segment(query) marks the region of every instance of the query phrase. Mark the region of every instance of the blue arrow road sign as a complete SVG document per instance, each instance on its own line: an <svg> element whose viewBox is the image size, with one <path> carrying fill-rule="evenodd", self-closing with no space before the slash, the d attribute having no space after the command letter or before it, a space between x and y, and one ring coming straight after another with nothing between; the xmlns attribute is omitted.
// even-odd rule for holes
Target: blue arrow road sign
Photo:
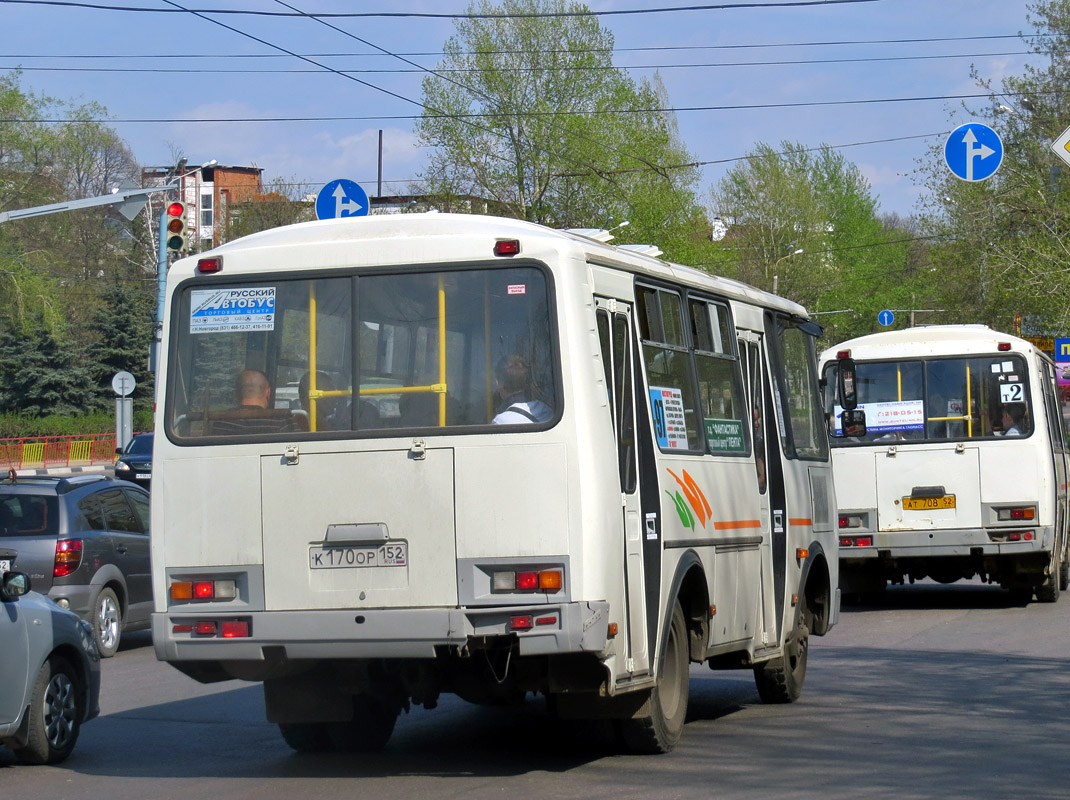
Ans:
<svg viewBox="0 0 1070 800"><path fill-rule="evenodd" d="M890 326L895 321L894 313L890 310L882 310L878 315L878 321L881 326Z"/></svg>
<svg viewBox="0 0 1070 800"><path fill-rule="evenodd" d="M317 219L331 219L354 216L361 216L368 215L370 205L367 194L356 182L346 179L336 179L327 183L318 193L316 201L316 213Z"/></svg>
<svg viewBox="0 0 1070 800"><path fill-rule="evenodd" d="M1002 163L1004 152L1003 144L999 136L991 127L978 123L969 123L958 128L949 135L944 148L945 162L952 173L963 181L974 182L984 180L992 176Z"/></svg>

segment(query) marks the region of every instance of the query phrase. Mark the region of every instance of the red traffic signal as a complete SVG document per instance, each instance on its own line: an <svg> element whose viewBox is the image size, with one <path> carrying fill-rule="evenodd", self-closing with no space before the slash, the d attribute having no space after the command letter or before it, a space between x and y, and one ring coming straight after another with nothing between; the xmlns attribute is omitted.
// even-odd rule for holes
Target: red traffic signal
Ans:
<svg viewBox="0 0 1070 800"><path fill-rule="evenodd" d="M176 201L168 204L166 211L163 236L165 237L167 250L173 252L178 252L186 249L186 205Z"/></svg>

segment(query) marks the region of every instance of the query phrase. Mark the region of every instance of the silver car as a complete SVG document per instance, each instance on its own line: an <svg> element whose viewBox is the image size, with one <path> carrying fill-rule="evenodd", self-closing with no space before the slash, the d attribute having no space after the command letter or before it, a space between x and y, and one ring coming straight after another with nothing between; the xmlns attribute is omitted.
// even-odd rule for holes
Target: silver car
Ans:
<svg viewBox="0 0 1070 800"><path fill-rule="evenodd" d="M0 551L0 655L0 745L10 747L21 762L33 764L55 764L67 758L75 746L81 725L99 714L100 661L89 624L37 592L30 591L30 579L25 573L8 571L15 553Z"/></svg>

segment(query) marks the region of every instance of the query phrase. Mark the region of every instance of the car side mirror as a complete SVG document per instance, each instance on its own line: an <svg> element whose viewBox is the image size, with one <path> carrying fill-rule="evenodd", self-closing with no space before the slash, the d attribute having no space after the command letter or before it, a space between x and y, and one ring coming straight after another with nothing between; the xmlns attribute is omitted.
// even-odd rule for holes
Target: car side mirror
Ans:
<svg viewBox="0 0 1070 800"><path fill-rule="evenodd" d="M14 600L30 591L31 585L29 576L25 573L12 571L3 574L0 580L0 598L4 601L10 601Z"/></svg>
<svg viewBox="0 0 1070 800"><path fill-rule="evenodd" d="M862 437L867 433L866 426L865 411L861 409L846 409L842 410L841 423L842 436L847 437Z"/></svg>
<svg viewBox="0 0 1070 800"><path fill-rule="evenodd" d="M123 453L123 449L121 448L116 448L115 452L115 456L118 457L122 455Z"/></svg>

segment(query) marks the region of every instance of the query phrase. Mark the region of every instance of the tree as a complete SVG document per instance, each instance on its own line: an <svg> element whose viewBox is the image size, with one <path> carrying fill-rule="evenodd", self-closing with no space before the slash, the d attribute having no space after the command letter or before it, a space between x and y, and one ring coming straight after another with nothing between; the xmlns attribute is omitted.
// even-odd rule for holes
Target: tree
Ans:
<svg viewBox="0 0 1070 800"><path fill-rule="evenodd" d="M827 145L815 149L784 141L779 150L760 142L754 152L727 173L712 193L712 213L731 222L717 269L765 290L775 291L818 312L840 312L821 319L830 329L830 337L843 338L870 330L882 305L908 301L902 297L912 275L904 235L885 226L878 217L877 204L868 184L855 165Z"/></svg>
<svg viewBox="0 0 1070 800"><path fill-rule="evenodd" d="M592 16L566 16L588 11L584 4L570 0L504 0L499 7L485 0L475 0L444 47L445 57L423 84L424 113L416 128L421 142L432 149L426 186L446 208L463 208L470 199L488 203L491 212L560 227L595 227L628 220L632 225L621 238L654 241L668 252L673 246L664 239L683 240L680 229L702 214L692 191L698 177L696 169L680 167L692 160L680 142L672 115L662 111L666 99L660 81L637 83L612 64L613 36Z"/></svg>
<svg viewBox="0 0 1070 800"><path fill-rule="evenodd" d="M83 413L90 408L89 377L84 367L74 362L71 356L71 349L63 343L46 327L38 326L25 333L11 330L0 334L0 412L14 412L31 416Z"/></svg>
<svg viewBox="0 0 1070 800"><path fill-rule="evenodd" d="M987 323L999 329L1013 330L1018 315L1036 315L1046 320L1046 327L1065 331L1070 324L1070 306L1066 301L1070 287L1070 274L1067 269L1070 251L1065 235L1070 231L1070 196L1060 190L1065 167L1047 148L1070 121L1070 98L1064 90L1070 77L1070 0L1050 0L1031 4L1029 18L1037 34L1022 38L1029 49L1046 59L1044 66L1026 67L1022 75L1006 77L998 89L973 71L976 82L990 91L990 107L973 112L999 132L1004 144L1004 161L994 176L982 182L968 183L953 177L943 164L942 146L932 148L920 176L928 191L922 209L924 231L935 239L931 257L945 306L961 309L961 320Z"/></svg>
<svg viewBox="0 0 1070 800"><path fill-rule="evenodd" d="M140 409L151 409L154 401L154 388L153 375L148 369L148 354L153 341L155 302L150 292L135 285L111 283L101 293L102 302L94 311L89 329L98 339L86 348L91 401L88 405L105 410L111 408L114 395L110 381L118 371L127 371L134 375L137 383L134 396L135 406Z"/></svg>
<svg viewBox="0 0 1070 800"><path fill-rule="evenodd" d="M308 197L314 196L312 185L276 177L264 187L263 193L254 196L247 202L232 204L228 211L228 229L226 235L227 241L265 230L315 219L315 205Z"/></svg>

